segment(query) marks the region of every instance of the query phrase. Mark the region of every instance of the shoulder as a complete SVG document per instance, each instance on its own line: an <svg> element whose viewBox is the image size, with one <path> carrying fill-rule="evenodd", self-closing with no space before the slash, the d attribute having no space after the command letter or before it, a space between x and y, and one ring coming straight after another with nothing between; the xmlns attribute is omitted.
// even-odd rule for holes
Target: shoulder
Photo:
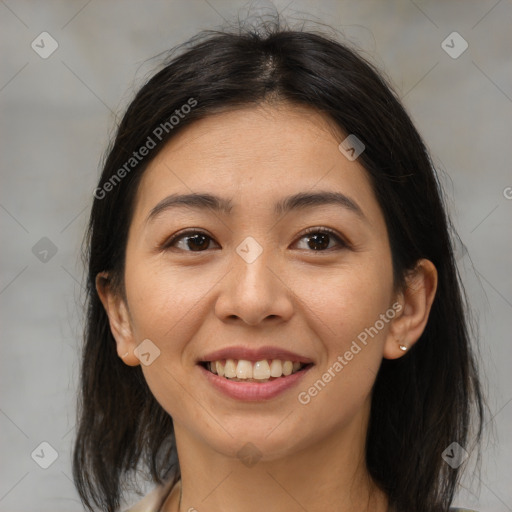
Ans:
<svg viewBox="0 0 512 512"><path fill-rule="evenodd" d="M157 486L139 501L123 512L159 512L172 487L172 479L161 485Z"/></svg>

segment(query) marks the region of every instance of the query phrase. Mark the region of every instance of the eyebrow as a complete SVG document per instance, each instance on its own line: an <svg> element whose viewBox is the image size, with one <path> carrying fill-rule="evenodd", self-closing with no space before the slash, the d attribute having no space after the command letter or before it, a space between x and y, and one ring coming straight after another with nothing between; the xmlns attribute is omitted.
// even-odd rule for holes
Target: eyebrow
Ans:
<svg viewBox="0 0 512 512"><path fill-rule="evenodd" d="M282 199L274 204L274 215L279 216L288 212L311 208L316 206L333 205L343 208L354 213L363 220L368 221L362 210L354 200L342 193L329 191L320 191L312 193L303 192L292 195ZM211 210L228 215L231 213L233 207L232 200L207 193L192 193L188 194L173 194L166 197L159 202L151 211L145 222L149 222L165 211L180 208L190 208L200 210Z"/></svg>

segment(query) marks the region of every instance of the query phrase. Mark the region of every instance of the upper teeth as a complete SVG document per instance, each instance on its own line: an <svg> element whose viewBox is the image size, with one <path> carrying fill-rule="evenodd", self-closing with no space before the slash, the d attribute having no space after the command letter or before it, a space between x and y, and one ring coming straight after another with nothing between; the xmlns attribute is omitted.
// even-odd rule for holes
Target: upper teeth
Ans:
<svg viewBox="0 0 512 512"><path fill-rule="evenodd" d="M212 372L227 378L250 379L264 380L273 377L280 377L283 375L287 376L299 370L302 365L300 362L293 362L288 360L284 361L276 359L270 361L265 359L254 363L250 361L241 359L241 360L228 359L224 361L211 361L207 366Z"/></svg>

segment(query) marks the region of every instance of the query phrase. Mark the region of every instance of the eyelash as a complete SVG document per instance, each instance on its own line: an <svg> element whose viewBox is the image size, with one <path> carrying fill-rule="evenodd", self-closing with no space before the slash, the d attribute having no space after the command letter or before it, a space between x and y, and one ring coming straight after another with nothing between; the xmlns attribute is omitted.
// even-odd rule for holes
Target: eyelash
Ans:
<svg viewBox="0 0 512 512"><path fill-rule="evenodd" d="M335 239L340 247L337 251L346 248L350 248L350 246L337 232L330 228L324 227L313 227L307 229L299 238L299 240L311 234L326 234ZM170 250L175 242L185 238L194 236L195 235L203 235L213 240L206 232L199 230L189 230L184 232L178 233L173 236L162 244L161 249L166 250ZM306 251L315 253L324 252L331 252L333 248L316 251L312 250ZM184 252L199 253L206 252L204 251L197 251L185 250L179 249Z"/></svg>

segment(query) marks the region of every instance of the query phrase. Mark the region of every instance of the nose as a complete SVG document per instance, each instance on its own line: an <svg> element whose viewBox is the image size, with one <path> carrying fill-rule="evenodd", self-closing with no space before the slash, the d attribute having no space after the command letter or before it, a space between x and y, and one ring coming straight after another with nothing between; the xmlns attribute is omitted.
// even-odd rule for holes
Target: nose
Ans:
<svg viewBox="0 0 512 512"><path fill-rule="evenodd" d="M215 306L215 313L223 322L239 320L250 326L255 326L265 321L279 322L289 320L293 313L293 292L290 287L275 254L271 257L272 249L267 246L256 258L245 258L243 251L234 254L232 267L225 277L219 284L221 288Z"/></svg>

